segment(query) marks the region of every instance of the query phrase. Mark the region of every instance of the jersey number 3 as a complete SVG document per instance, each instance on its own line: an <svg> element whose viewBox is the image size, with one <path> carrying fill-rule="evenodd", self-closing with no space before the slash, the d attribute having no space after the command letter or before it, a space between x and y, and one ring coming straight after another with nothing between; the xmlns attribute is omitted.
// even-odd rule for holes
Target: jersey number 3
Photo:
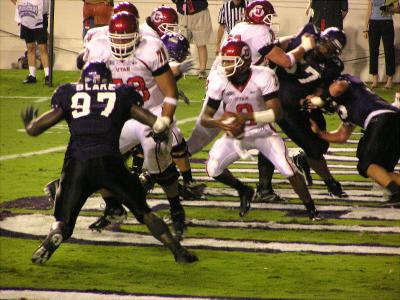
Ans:
<svg viewBox="0 0 400 300"><path fill-rule="evenodd" d="M89 115L90 114L90 110L91 98L89 94L85 92L78 92L72 96L71 101L72 116L74 119ZM97 102L103 103L103 102L107 101L105 108L101 111L100 116L108 117L111 113L113 111L116 99L116 94L113 92L98 92L97 95Z"/></svg>

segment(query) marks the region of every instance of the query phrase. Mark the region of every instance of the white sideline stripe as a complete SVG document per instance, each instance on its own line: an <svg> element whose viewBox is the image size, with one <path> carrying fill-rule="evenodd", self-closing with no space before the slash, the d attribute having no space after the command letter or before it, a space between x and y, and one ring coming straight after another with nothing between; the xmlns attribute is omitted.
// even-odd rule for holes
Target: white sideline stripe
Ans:
<svg viewBox="0 0 400 300"><path fill-rule="evenodd" d="M258 169L252 168L253 169L247 168L238 168L240 169L234 168L229 168L230 171L234 173L242 173L257 174L259 173ZM330 170L330 173L334 174L355 175L359 174L358 171L352 170ZM196 168L192 168L192 172L195 173L205 173L205 168L201 169ZM275 174L280 174L279 171L275 170L274 171ZM311 173L315 174L314 170L313 172L312 170Z"/></svg>
<svg viewBox="0 0 400 300"><path fill-rule="evenodd" d="M13 159L25 157L30 157L30 156L47 154L55 152L58 152L65 151L67 147L65 146L57 146L59 147L48 148L48 149L32 152L17 154L0 156L0 161L10 160Z"/></svg>
<svg viewBox="0 0 400 300"><path fill-rule="evenodd" d="M326 211L347 212L347 213L341 216L340 219L367 219L390 220L400 220L400 210L393 208L367 207L363 207L339 205L317 205L317 209L322 213ZM226 208L232 208L239 209L240 205L239 198L238 201L218 201L204 200L184 201L180 202L185 206L190 207L203 207ZM292 210L297 210L301 211L306 210L302 204L293 204L285 203L281 204L261 203L252 203L251 206L254 209L262 209L285 210L285 211ZM81 210L103 210L104 202L101 197L90 197ZM169 206L169 201L162 199L148 199L147 202L151 208L160 205ZM251 211L249 213L251 216Z"/></svg>
<svg viewBox="0 0 400 300"><path fill-rule="evenodd" d="M56 291L44 291L30 290L0 290L0 298L3 299L28 299L26 300L33 299L60 300L107 300L111 299L126 300L158 300L156 299L165 300L182 300L186 299L191 300L212 300L212 298L199 298L191 296L187 298L185 297L179 297L152 295L147 296L131 294L127 295L114 294L110 293L105 294L100 292L99 293L87 292L78 292Z"/></svg>
<svg viewBox="0 0 400 300"><path fill-rule="evenodd" d="M230 239L222 240L214 238L206 238L202 239L192 238L187 238L182 243L184 246L193 247L201 246L216 249L234 249L272 251L295 252L341 253L346 254L372 254L395 255L400 255L400 247L373 246L355 245L346 245L303 243L266 242L262 241L239 241ZM89 231L88 227L97 217L79 217L72 237L76 239L91 241L106 242L133 243L140 245L161 245L161 243L152 236L132 233L104 231L100 233ZM38 236L47 235L49 229L49 225L54 222L54 217L40 214L34 214L32 215L20 215L9 217L0 222L1 227L5 230Z"/></svg>
<svg viewBox="0 0 400 300"><path fill-rule="evenodd" d="M42 97L33 102L38 103L45 102L49 100L51 98L47 97Z"/></svg>
<svg viewBox="0 0 400 300"><path fill-rule="evenodd" d="M306 224L287 224L272 222L273 221L265 222L234 221L222 221L208 220L186 219L191 224L201 226L209 226L223 228L245 228L249 229L253 228L260 229L260 228L267 229L297 230L306 230L312 231L316 230L321 231L333 231L356 232L385 233L400 233L400 227L392 226L371 226L349 225L328 225ZM139 225L139 223L136 219L129 217L123 224L130 225Z"/></svg>

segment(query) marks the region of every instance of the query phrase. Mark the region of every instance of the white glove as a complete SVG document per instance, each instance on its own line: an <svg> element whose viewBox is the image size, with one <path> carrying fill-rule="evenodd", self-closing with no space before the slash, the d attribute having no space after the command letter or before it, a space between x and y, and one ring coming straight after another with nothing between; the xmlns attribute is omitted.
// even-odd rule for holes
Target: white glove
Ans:
<svg viewBox="0 0 400 300"><path fill-rule="evenodd" d="M189 70L193 68L194 64L194 59L188 59L178 65L178 68L181 74L187 73Z"/></svg>
<svg viewBox="0 0 400 300"><path fill-rule="evenodd" d="M162 117L157 117L157 118L154 124L153 125L153 131L156 133L160 133L166 130L169 126L171 122L170 118L166 116L160 116Z"/></svg>
<svg viewBox="0 0 400 300"><path fill-rule="evenodd" d="M308 36L304 35L301 38L301 45L299 46L303 47L306 52L314 48L315 44L315 42L312 36Z"/></svg>

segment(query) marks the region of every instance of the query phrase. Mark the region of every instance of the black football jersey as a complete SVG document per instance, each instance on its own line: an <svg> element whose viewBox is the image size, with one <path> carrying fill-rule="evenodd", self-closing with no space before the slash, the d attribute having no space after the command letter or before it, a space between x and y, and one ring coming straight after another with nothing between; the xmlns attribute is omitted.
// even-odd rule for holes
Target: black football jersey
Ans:
<svg viewBox="0 0 400 300"><path fill-rule="evenodd" d="M66 156L81 159L88 159L103 156L116 155L120 155L119 148L119 139L122 128L125 122L131 118L130 109L133 104L139 105L143 104L141 96L137 93L133 87L124 85L105 84L89 86L84 84L76 83L78 84L66 84L59 87L55 92L52 97L51 103L52 107L60 107L64 112L66 121L67 121L71 135Z"/></svg>
<svg viewBox="0 0 400 300"><path fill-rule="evenodd" d="M336 104L336 111L343 121L363 127L368 116L375 111L391 111L400 113L399 109L393 106L375 94L358 78L350 75L342 75L341 78L349 82L349 89L339 97L333 98Z"/></svg>
<svg viewBox="0 0 400 300"><path fill-rule="evenodd" d="M277 74L280 80L285 81L296 81L304 91L304 94L311 94L318 87L322 87L328 85L331 81L339 76L344 69L344 63L337 57L330 58L328 59L318 54L316 50L309 50L299 62L295 63L292 67L287 69L280 67L277 70ZM303 28L290 42L286 51L291 51L300 45L302 35L307 34L313 35L318 43L319 37L319 33L315 26L311 24L307 24Z"/></svg>

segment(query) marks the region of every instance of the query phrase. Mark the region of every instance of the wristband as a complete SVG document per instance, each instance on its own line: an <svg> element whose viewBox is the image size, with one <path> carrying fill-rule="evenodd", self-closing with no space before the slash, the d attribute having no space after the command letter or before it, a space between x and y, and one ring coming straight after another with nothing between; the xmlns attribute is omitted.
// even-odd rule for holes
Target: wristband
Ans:
<svg viewBox="0 0 400 300"><path fill-rule="evenodd" d="M258 123L270 123L275 121L275 114L273 110L274 109L269 109L267 110L256 112L253 113L253 119Z"/></svg>
<svg viewBox="0 0 400 300"><path fill-rule="evenodd" d="M172 97L165 97L164 100L164 102L175 106L177 105L177 99Z"/></svg>
<svg viewBox="0 0 400 300"><path fill-rule="evenodd" d="M290 60L290 67L294 65L296 61L295 62L295 58L293 54L294 53L289 53L287 54Z"/></svg>

